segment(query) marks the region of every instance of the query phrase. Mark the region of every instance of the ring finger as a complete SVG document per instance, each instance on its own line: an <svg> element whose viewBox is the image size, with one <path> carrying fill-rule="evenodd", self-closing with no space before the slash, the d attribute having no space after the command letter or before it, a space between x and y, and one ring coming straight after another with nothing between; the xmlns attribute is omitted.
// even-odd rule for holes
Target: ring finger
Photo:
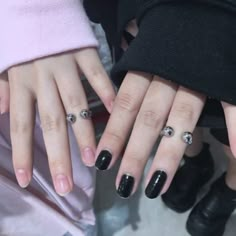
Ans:
<svg viewBox="0 0 236 236"><path fill-rule="evenodd" d="M189 137L191 140L191 134L194 130L204 105L205 101L205 97L202 95L185 88L180 87L177 93L172 107L169 116L166 126L172 127L175 130L174 135L170 138L163 136L163 137L160 143L146 181L148 183L145 192L147 197L152 198L156 198L160 194L166 192L172 180L179 165L187 145L183 140L184 132L191 132Z"/></svg>
<svg viewBox="0 0 236 236"><path fill-rule="evenodd" d="M64 110L62 105L56 85L56 82L47 74L39 74L40 78L45 78L40 80L37 93L37 98L39 111L44 139L49 161L49 165L54 185L57 193L63 196L71 191L73 186L72 173L69 145L67 127Z"/></svg>
<svg viewBox="0 0 236 236"><path fill-rule="evenodd" d="M80 116L80 112L83 110L89 110L85 92L81 81L79 75L77 65L73 58L69 58L66 60L71 60L71 63L68 64L66 69L62 68L56 70L55 78L57 82L57 84L66 113L72 115L74 119L74 122L72 122L72 127L80 149L83 161L87 166L93 166L94 164L96 146L95 135L93 127L92 120L90 119L85 119Z"/></svg>

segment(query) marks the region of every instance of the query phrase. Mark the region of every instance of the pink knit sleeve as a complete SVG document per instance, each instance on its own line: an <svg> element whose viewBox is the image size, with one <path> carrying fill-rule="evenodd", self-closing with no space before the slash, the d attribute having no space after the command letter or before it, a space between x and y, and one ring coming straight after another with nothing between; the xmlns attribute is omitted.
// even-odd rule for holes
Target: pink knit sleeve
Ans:
<svg viewBox="0 0 236 236"><path fill-rule="evenodd" d="M83 9L82 0L5 0L0 2L0 73L12 66L39 58L67 51L87 47L96 47L97 43L96 39L89 24L89 21Z"/></svg>

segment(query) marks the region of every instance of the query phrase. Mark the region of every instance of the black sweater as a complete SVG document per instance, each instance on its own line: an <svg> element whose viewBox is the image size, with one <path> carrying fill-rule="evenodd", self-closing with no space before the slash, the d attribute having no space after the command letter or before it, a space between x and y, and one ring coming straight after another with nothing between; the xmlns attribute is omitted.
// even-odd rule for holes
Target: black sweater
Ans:
<svg viewBox="0 0 236 236"><path fill-rule="evenodd" d="M112 71L112 76L117 85L121 83L127 71L131 70L142 71L157 75L194 90L206 94L210 99L211 106L206 108L200 123L204 126L219 127L224 127L224 121L219 104L214 99L221 101L225 101L236 105L236 0L85 0L85 6L88 14L92 20L102 23L111 45L115 45L118 48L120 37L128 21L134 18L137 19L139 26L139 32L127 51L116 64Z"/></svg>

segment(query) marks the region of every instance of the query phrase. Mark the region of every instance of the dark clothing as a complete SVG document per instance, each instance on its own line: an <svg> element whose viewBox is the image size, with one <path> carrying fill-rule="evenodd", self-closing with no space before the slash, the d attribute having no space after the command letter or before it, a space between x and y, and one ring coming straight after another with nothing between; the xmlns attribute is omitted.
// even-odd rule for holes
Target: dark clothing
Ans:
<svg viewBox="0 0 236 236"><path fill-rule="evenodd" d="M126 24L132 19L136 18L139 26L139 33L129 46L127 51L123 55L119 54L118 59L111 73L113 81L118 85L120 85L127 71L142 71L157 75L183 86L202 93L208 96L209 98L198 124L203 127L220 128L226 128L222 107L219 101L224 101L236 105L236 5L236 0L85 0L85 4L88 14L92 17L91 10L95 4L98 4L96 9L97 19L103 25L111 45L115 45L117 54L120 53L119 47L121 35L123 34ZM108 30L107 24L114 29Z"/></svg>

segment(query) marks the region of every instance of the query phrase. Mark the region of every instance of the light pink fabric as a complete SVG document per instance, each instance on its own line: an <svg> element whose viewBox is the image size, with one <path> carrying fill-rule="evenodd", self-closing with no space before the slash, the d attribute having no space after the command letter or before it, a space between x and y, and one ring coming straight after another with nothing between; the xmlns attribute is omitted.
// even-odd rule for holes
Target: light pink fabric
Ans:
<svg viewBox="0 0 236 236"><path fill-rule="evenodd" d="M82 0L2 0L0 6L0 73L14 65L51 55L71 50L87 47L93 47L97 46L97 41L92 31L82 5Z"/></svg>
<svg viewBox="0 0 236 236"><path fill-rule="evenodd" d="M39 123L39 119L37 118L35 131L34 162L33 180L29 187L25 190L20 189L17 184L13 172L11 154L11 145L9 131L9 115L2 115L0 118L0 220L0 235L8 235L15 236L24 235L65 236L90 236L95 234L85 233L87 226L95 226L95 218L92 204L95 185L95 172L93 168L88 168L83 165L81 161L80 156L74 135L69 126L69 132L72 162L75 186L73 192L64 197L58 196L54 190L49 171L47 158L41 130Z"/></svg>

